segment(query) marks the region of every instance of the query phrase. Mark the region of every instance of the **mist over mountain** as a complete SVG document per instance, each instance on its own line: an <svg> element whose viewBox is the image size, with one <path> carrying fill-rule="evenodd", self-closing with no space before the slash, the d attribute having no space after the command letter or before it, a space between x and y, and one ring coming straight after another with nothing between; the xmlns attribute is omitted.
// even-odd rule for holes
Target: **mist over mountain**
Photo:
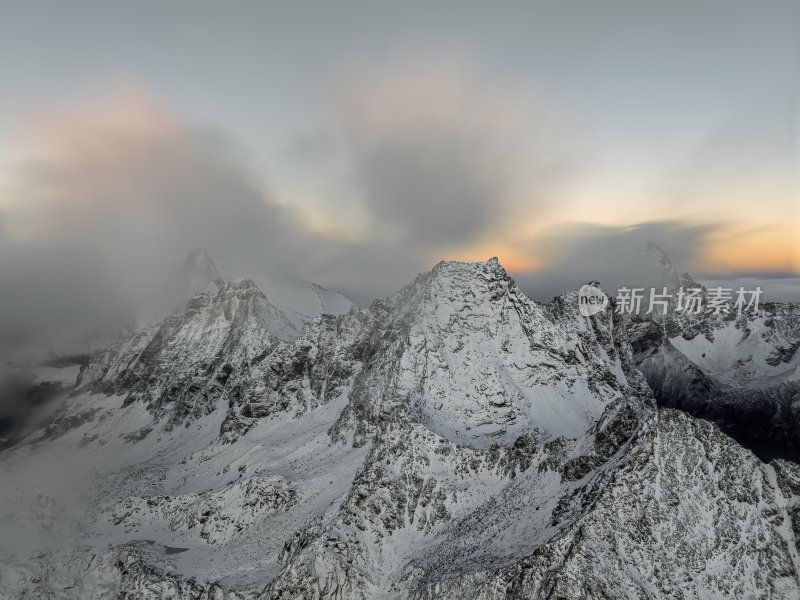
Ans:
<svg viewBox="0 0 800 600"><path fill-rule="evenodd" d="M800 4L797 0L673 2L435 2L129 2L4 0L0 9L0 600L800 600L800 105Z"/></svg>
<svg viewBox="0 0 800 600"><path fill-rule="evenodd" d="M580 316L577 292L567 292L544 304L529 299L495 259L476 263L442 262L390 296L362 309L313 283L263 291L251 280L225 280L207 251L196 250L181 268L197 293L168 317L125 331L115 343L78 361L20 370L33 390L53 390L48 410L4 442L3 539L0 550L0 589L6 594L44 597L401 598L581 598L588 588L601 597L738 597L769 590L768 598L794 598L800 591L795 519L800 470L795 462L759 453L761 460L737 442L736 416L764 415L765 435L784 430L784 449L796 444L784 395L798 379L798 313L794 305L769 305L760 316L738 318L629 316L615 311L615 300L593 317ZM653 273L668 285L696 285L677 274L663 250L652 244L640 248Z"/></svg>

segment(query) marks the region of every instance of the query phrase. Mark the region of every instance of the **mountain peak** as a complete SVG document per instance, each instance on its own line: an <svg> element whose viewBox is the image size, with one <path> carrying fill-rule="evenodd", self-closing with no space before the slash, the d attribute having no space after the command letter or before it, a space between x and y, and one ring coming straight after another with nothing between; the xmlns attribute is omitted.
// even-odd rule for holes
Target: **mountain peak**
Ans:
<svg viewBox="0 0 800 600"><path fill-rule="evenodd" d="M205 248L195 248L188 255L180 267L178 278L182 290L191 295L199 293L215 293L219 291L226 281L220 272L210 252Z"/></svg>
<svg viewBox="0 0 800 600"><path fill-rule="evenodd" d="M485 298L489 300L503 294L515 285L495 256L494 257L484 261L470 262L443 260L436 264L430 271L421 274L412 282L387 299L391 303L412 303L408 306L415 305L426 297L433 297L447 299Z"/></svg>
<svg viewBox="0 0 800 600"><path fill-rule="evenodd" d="M645 254L657 261L662 270L661 276L664 284L671 289L677 289L680 283L680 279L677 271L665 252L659 245L652 241L650 241L645 244L644 250Z"/></svg>
<svg viewBox="0 0 800 600"><path fill-rule="evenodd" d="M463 261L443 260L436 264L430 272L435 276L460 274L461 275L490 275L502 277L508 277L507 273L500 263L497 257L493 257L483 261L467 262Z"/></svg>

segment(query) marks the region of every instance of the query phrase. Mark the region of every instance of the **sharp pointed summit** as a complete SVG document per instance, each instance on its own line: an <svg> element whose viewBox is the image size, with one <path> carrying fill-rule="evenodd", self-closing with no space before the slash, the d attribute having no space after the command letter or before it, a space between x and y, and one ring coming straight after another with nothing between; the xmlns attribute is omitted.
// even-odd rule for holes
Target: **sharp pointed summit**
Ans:
<svg viewBox="0 0 800 600"><path fill-rule="evenodd" d="M588 584L599 598L755 597L773 582L786 592L773 598L799 598L796 508L800 502L800 467L784 460L767 465L709 422L655 404L673 387L704 393L705 373L723 362L708 335L724 341L739 333L754 357L731 372L788 377L798 358L796 345L761 358L762 334L770 329L795 345L797 321L788 307L765 322L715 321L690 340L675 334L668 354L658 342L668 329L608 311L608 319L581 317L576 291L544 304L526 297L496 259L473 263L443 261L392 295L361 310L333 292L301 280L271 280L261 289L249 278L224 282L207 251L193 252L186 269L206 291L157 324L131 331L108 349L91 357L44 426L5 452L3 464L11 483L0 490L0 503L26 518L4 521L5 528L22 521L35 550L0 559L0 592L15 597L231 598L253 600L280 598L356 599L399 598L438 599L583 598ZM28 498L14 484L32 461L60 468L66 455L89 467L79 480L87 506L67 513L57 477L40 478ZM652 249L665 273L675 274L663 252ZM55 525L63 530L57 546L47 536ZM780 388L782 407L794 388ZM100 584L113 592L96 595Z"/></svg>
<svg viewBox="0 0 800 600"><path fill-rule="evenodd" d="M196 248L190 252L181 265L178 276L178 281L183 293L190 296L200 293L206 293L215 294L221 289L226 280L221 274L215 261L207 249L203 248Z"/></svg>

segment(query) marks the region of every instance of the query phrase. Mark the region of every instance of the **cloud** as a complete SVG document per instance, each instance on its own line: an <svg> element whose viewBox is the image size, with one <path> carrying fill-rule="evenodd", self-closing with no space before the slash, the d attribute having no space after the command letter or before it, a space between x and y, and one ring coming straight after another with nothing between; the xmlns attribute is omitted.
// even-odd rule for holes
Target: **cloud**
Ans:
<svg viewBox="0 0 800 600"><path fill-rule="evenodd" d="M26 336L49 342L60 333L85 331L111 320L149 308L165 297L172 270L193 247L204 246L216 254L234 276L289 270L293 235L303 228L291 211L278 207L263 190L253 184L249 174L232 163L220 141L198 128L189 126L141 91L124 89L83 110L33 115L24 125L18 151L7 164L7 179L12 183L3 204L7 247L0 260L4 303L0 334L5 343L16 345Z"/></svg>
<svg viewBox="0 0 800 600"><path fill-rule="evenodd" d="M621 274L632 275L645 268L631 258L640 244L651 239L661 244L677 265L689 262L716 229L666 221L621 228L574 224L548 230L534 239L512 231L518 222L535 222L548 208L548 192L562 178L574 155L560 139L561 127L522 90L493 84L460 64L443 63L426 68L404 65L376 73L360 71L339 80L333 99L337 136L307 143L296 149L310 167L331 149L350 158L355 177L351 192L360 196L371 227L355 236L336 236L312 226L302 211L275 199L280 192L280 178L267 190L244 168L225 137L187 122L139 88L120 90L83 109L37 113L26 119L2 174L11 185L0 202L0 286L5 307L0 317L0 355L29 343L59 346L66 338L81 351L102 331L133 315L160 310L170 295L173 270L194 247L207 247L230 277L252 277L266 289L276 278L300 276L344 292L362 305L391 293L442 258L456 258L484 247L490 257L498 243L516 249L516 258L533 255L546 268L532 275L517 274L524 288L538 298L547 298L594 278L613 286ZM335 199L324 210L337 211Z"/></svg>
<svg viewBox="0 0 800 600"><path fill-rule="evenodd" d="M516 280L527 293L538 300L547 301L566 291L578 289L584 282L598 280L607 291L614 293L622 286L647 288L663 286L663 271L656 259L645 251L651 241L661 248L679 273L685 272L705 247L711 237L721 227L717 224L691 224L679 221L654 221L625 227L617 227L584 223L567 223L551 229L529 243L530 252L543 256L547 267L531 274L516 274Z"/></svg>
<svg viewBox="0 0 800 600"><path fill-rule="evenodd" d="M301 212L276 201L230 151L230 140L187 122L142 89L118 89L88 106L72 110L37 112L23 120L2 170L3 180L10 183L0 199L0 246L0 286L4 309L0 315L0 357L29 346L84 352L102 332L114 333L119 323L141 314L158 313L173 296L171 278L177 266L194 247L207 247L229 277L251 277L267 289L272 281L298 275L344 291L363 304L394 291L430 266L429 245L407 243L408 237L391 239L372 229L363 239L338 239L318 233L305 222Z"/></svg>
<svg viewBox="0 0 800 600"><path fill-rule="evenodd" d="M550 183L556 166L566 161L568 153L554 115L548 114L530 90L490 78L459 60L425 64L398 61L377 71L357 68L341 78L336 89L336 112L346 145L352 155L356 179L361 183L360 196L376 227L399 240L424 247L429 253L457 245L462 246L498 229L512 219L523 187L526 195L525 209L535 213L544 195L539 193Z"/></svg>
<svg viewBox="0 0 800 600"><path fill-rule="evenodd" d="M796 302L799 277L790 270L770 272L762 267L749 272L725 269L718 256L721 247L734 251L741 230L729 221L699 223L677 220L663 220L646 222L623 227L581 223L564 223L548 230L527 243L527 251L542 257L546 267L533 273L513 273L518 283L529 296L541 301L547 301L566 291L578 289L582 284L592 280L599 280L608 293L615 294L620 287L659 288L665 284L664 272L656 256L647 252L648 245L652 242L662 249L678 274L689 272L695 280L705 285L752 289L761 285L766 300ZM768 237L776 237L775 229L770 228L762 232ZM716 260L710 263L709 257Z"/></svg>
<svg viewBox="0 0 800 600"><path fill-rule="evenodd" d="M125 259L163 261L164 257L179 256L199 244L242 257L260 248L253 241L291 228L290 215L277 209L265 192L251 182L249 174L232 163L215 138L189 126L142 92L125 90L80 114L46 115L32 124L33 138L44 148L39 158L26 160L18 169L22 178L17 201L9 211L15 229L33 237L74 245L79 237L88 248L102 251L116 267Z"/></svg>

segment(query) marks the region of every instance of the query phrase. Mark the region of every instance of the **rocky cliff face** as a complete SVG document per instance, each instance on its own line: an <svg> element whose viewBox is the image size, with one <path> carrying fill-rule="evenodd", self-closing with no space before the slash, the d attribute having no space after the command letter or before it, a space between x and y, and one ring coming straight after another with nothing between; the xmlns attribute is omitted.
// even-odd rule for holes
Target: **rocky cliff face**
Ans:
<svg viewBox="0 0 800 600"><path fill-rule="evenodd" d="M227 282L215 294L198 294L183 310L156 326L132 332L84 366L69 399L46 427L1 456L9 484L2 503L30 524L4 519L6 540L24 534L31 541L3 548L0 589L9 596L100 598L666 598L751 597L796 598L800 593L796 536L800 472L792 462L763 463L711 424L673 410L660 410L639 366L668 364L659 332L608 311L587 318L580 316L574 292L543 306L528 299L494 259L478 263L443 262L389 298L338 316L322 314L299 329L250 281ZM664 389L713 390L702 369L673 347L675 365L662 368ZM46 468L70 472L71 486L57 478L28 477ZM43 498L31 518L30 496Z"/></svg>
<svg viewBox="0 0 800 600"><path fill-rule="evenodd" d="M470 598L684 598L795 597L798 593L798 556L792 524L796 494L781 484L777 469L763 464L709 423L693 419L678 411L666 410L656 414L632 437L628 450L602 487L595 486L596 475L588 477L584 511L572 526L520 560L504 567L430 581L414 595L421 598L453 597Z"/></svg>
<svg viewBox="0 0 800 600"><path fill-rule="evenodd" d="M660 405L677 408L717 423L728 433L764 457L785 456L800 460L800 307L795 303L761 303L759 312L730 310L726 313L716 314L705 309L698 314L674 311L674 302L666 316L656 312L633 319L626 326L630 335L636 364L645 376ZM702 287L685 273L678 282L683 288ZM702 294L704 305L709 294L705 289Z"/></svg>

